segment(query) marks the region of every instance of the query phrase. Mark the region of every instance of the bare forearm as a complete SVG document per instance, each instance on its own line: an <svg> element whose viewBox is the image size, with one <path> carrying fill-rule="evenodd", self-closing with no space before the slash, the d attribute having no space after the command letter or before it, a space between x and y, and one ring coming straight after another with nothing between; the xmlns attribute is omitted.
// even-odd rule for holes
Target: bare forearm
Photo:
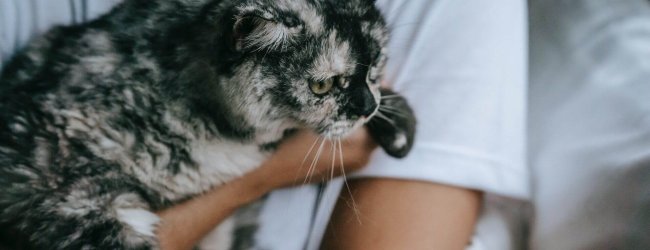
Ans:
<svg viewBox="0 0 650 250"><path fill-rule="evenodd" d="M162 249L175 249L173 250L191 249L208 233L229 216L238 208L258 198L265 193L265 189L256 189L245 182L241 180L236 180L213 191L189 201L160 212L158 214L162 220L157 231Z"/></svg>
<svg viewBox="0 0 650 250"><path fill-rule="evenodd" d="M303 132L281 145L277 152L259 168L239 179L217 188L204 195L158 213L161 219L157 234L163 249L191 249L208 233L229 216L238 208L251 202L274 189L302 183L306 180L321 181L338 175L341 169L338 161L332 162L332 157L324 157L320 160L312 161L317 151L309 152L309 146L315 142L322 142L322 155L330 156L334 154L335 147L328 141L324 142L312 133ZM342 151L350 154L342 160L347 171L358 169L366 164L369 156L376 146L367 133L365 129L356 133L349 139L340 144ZM310 162L317 163L311 166Z"/></svg>
<svg viewBox="0 0 650 250"><path fill-rule="evenodd" d="M391 180L385 179L364 179L351 181L350 185L352 197L345 188L341 194L341 199L335 209L323 241L322 249L352 250L359 249L463 249L468 245L480 208L482 195L478 192L465 189L423 182Z"/></svg>

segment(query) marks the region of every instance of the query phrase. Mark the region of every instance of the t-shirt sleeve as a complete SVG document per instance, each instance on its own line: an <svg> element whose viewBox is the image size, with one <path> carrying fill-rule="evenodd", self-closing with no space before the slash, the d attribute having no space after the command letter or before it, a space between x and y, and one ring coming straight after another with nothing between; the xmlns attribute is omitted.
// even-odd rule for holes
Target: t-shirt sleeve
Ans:
<svg viewBox="0 0 650 250"><path fill-rule="evenodd" d="M525 125L527 66L527 21L525 0L482 1L430 0L415 0L403 1L379 0L378 4L384 13L392 33L392 38L389 45L389 60L385 80L395 89L407 97L414 109L418 119L416 142L410 155L402 160L396 160L381 152L375 153L369 167L359 173L354 177L386 177L428 181L470 188L523 199L528 196L528 176L525 164Z"/></svg>

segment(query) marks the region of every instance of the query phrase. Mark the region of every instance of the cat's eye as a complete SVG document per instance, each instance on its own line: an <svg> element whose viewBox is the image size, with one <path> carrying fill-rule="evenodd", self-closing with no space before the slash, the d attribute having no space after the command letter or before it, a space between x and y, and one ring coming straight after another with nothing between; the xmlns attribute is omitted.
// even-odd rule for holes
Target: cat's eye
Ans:
<svg viewBox="0 0 650 250"><path fill-rule="evenodd" d="M323 81L319 81L310 83L310 88L313 93L317 95L322 95L326 94L333 88L334 84L334 78L330 78L328 79Z"/></svg>

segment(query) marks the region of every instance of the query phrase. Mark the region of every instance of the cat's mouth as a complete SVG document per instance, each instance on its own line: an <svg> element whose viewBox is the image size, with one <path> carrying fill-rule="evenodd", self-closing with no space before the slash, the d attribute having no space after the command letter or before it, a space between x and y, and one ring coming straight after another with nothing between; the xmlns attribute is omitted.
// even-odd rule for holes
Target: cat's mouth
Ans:
<svg viewBox="0 0 650 250"><path fill-rule="evenodd" d="M355 121L341 121L335 122L327 126L322 127L318 132L324 137L330 139L338 139L346 137L359 128L364 125L367 119L362 118Z"/></svg>

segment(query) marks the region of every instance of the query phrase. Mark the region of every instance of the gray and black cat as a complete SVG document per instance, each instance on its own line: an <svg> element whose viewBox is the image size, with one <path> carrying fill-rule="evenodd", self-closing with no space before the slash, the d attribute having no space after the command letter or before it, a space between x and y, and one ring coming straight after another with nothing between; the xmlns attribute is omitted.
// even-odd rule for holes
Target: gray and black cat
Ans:
<svg viewBox="0 0 650 250"><path fill-rule="evenodd" d="M373 0L127 0L108 14L88 24L56 28L31 43L6 66L0 77L0 231L15 233L11 241L25 237L27 249L157 249L154 232L158 217L152 212L185 200L239 176L259 165L285 136L295 129L311 129L326 137L339 139L367 122L373 136L388 153L396 157L404 157L411 148L415 131L415 119L406 101L398 95L378 85L386 58L387 28ZM380 105L392 112L381 113Z"/></svg>

